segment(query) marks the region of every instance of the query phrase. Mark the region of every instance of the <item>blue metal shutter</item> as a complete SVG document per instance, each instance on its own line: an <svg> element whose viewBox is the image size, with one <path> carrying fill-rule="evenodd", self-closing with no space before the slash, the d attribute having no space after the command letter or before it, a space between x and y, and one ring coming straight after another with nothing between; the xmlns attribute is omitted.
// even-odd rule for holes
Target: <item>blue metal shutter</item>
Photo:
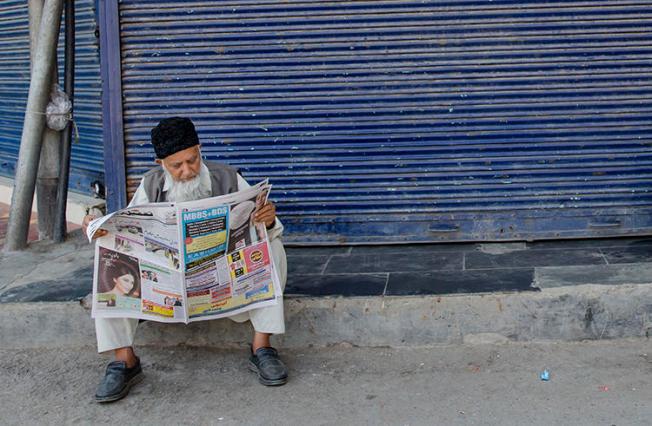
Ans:
<svg viewBox="0 0 652 426"><path fill-rule="evenodd" d="M142 173L152 166L153 155L148 132L162 117L177 115L190 116L198 126L205 156L238 166L251 182L269 176L275 187L273 193L287 229L286 240L297 243L337 243L527 239L604 236L649 233L652 229L652 80L652 1L332 1L220 2L123 0L120 5L124 126L129 190L133 191Z"/></svg>
<svg viewBox="0 0 652 426"><path fill-rule="evenodd" d="M71 166L70 189L90 194L90 183L95 180L104 181L101 109L101 83L99 75L99 57L98 42L95 36L96 23L93 0L76 0L76 59L75 86L75 116L80 138L79 142L73 145ZM0 174L13 177L19 150L30 79L29 27L27 0L7 0L0 4L0 82ZM60 83L63 87L63 60L64 36L62 28L59 45Z"/></svg>

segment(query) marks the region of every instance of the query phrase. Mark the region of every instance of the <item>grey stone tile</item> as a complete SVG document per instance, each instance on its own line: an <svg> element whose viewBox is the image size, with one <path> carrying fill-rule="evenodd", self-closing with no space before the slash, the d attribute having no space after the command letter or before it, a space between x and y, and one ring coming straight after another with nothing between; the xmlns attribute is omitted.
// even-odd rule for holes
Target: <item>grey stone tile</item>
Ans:
<svg viewBox="0 0 652 426"><path fill-rule="evenodd" d="M645 284L652 284L652 263L636 263L634 264L616 264L604 265L545 267L535 268L535 285L540 288L549 288L590 284L597 285Z"/></svg>
<svg viewBox="0 0 652 426"><path fill-rule="evenodd" d="M634 245L636 246L620 247L606 248L600 249L609 263L631 263L652 262L652 245Z"/></svg>
<svg viewBox="0 0 652 426"><path fill-rule="evenodd" d="M585 249L571 250L563 250L528 250L497 254L478 252L467 253L465 261L465 269L469 270L476 269L519 268L525 268L543 266L593 265L606 264L604 258L598 249L592 250Z"/></svg>
<svg viewBox="0 0 652 426"><path fill-rule="evenodd" d="M538 289L532 287L534 276L534 268L530 269L509 269L492 271L488 270L480 271L442 271L434 273L390 273L388 285L385 295L392 296L469 293L480 293L502 291L537 291Z"/></svg>
<svg viewBox="0 0 652 426"><path fill-rule="evenodd" d="M445 270L462 270L463 253L459 252L453 252L431 253L426 252L424 253L394 253L368 254L344 256L332 256L326 268L325 274L348 273L353 273L357 272L361 273L422 271Z"/></svg>
<svg viewBox="0 0 652 426"><path fill-rule="evenodd" d="M299 256L295 256L287 255L288 275L303 274L320 274L324 268L330 257L329 255Z"/></svg>
<svg viewBox="0 0 652 426"><path fill-rule="evenodd" d="M557 240L530 242L527 243L527 247L533 249L582 249L601 247L624 247L644 245L652 245L652 237L622 237L620 238L606 238L584 239L562 240Z"/></svg>
<svg viewBox="0 0 652 426"><path fill-rule="evenodd" d="M437 244L420 244L398 245L383 245L353 246L352 249L351 254L356 255L377 255L393 253L402 254L425 253L454 252L460 252L477 250L478 244L474 243L439 243Z"/></svg>
<svg viewBox="0 0 652 426"><path fill-rule="evenodd" d="M300 247L285 247L286 254L289 256L306 256L329 255L348 255L351 251L351 246L317 247Z"/></svg>
<svg viewBox="0 0 652 426"><path fill-rule="evenodd" d="M289 295L322 296L379 296L383 294L387 280L387 274L343 274L341 275L300 275L288 276L288 280L284 294Z"/></svg>

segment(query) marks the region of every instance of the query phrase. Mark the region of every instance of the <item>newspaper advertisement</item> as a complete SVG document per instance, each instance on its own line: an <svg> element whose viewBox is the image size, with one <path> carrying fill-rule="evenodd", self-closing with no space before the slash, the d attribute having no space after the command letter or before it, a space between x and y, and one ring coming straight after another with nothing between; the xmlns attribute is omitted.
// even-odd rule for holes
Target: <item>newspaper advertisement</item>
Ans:
<svg viewBox="0 0 652 426"><path fill-rule="evenodd" d="M235 193L188 202L149 204L125 208L91 222L88 227L87 235L90 241L100 228L107 233L96 240L92 316L96 318L134 318L166 322L189 322L226 317L250 310L277 304L281 294L279 279L275 270L265 224L252 221L254 215L266 202L271 187L266 180L256 185Z"/></svg>

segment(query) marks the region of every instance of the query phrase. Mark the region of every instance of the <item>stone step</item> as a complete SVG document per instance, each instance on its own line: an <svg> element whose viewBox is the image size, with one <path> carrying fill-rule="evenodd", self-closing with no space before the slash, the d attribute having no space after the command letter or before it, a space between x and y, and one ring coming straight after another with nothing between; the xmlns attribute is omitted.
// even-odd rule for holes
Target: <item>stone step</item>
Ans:
<svg viewBox="0 0 652 426"><path fill-rule="evenodd" d="M274 338L274 344L280 347L297 348L343 344L365 347L409 347L468 342L537 341L559 340L567 341L649 336L652 332L652 284L592 284L548 287L536 292L523 292L434 296L312 297L285 297L286 334ZM0 348L69 347L95 345L94 325L88 309L78 302L34 302L30 303L3 303L0 312ZM252 331L249 325L237 324L229 320L211 320L188 325L147 322L140 324L136 345L176 346L181 345L216 347L240 347L248 344Z"/></svg>

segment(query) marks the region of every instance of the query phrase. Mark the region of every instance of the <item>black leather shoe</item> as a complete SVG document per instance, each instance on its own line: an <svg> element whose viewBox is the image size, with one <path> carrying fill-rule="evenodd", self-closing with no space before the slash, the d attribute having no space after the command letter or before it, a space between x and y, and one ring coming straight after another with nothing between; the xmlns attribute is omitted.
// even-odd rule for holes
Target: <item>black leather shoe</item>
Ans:
<svg viewBox="0 0 652 426"><path fill-rule="evenodd" d="M264 347L259 349L249 358L249 366L250 370L257 373L260 383L267 386L277 386L285 384L288 376L287 369L281 360L279 359L277 351L271 347Z"/></svg>
<svg viewBox="0 0 652 426"><path fill-rule="evenodd" d="M133 368L127 368L125 361L115 361L108 364L105 374L97 389L95 396L95 401L103 403L116 401L126 396L129 392L130 388L141 381L143 377L140 361L138 358L137 363Z"/></svg>

